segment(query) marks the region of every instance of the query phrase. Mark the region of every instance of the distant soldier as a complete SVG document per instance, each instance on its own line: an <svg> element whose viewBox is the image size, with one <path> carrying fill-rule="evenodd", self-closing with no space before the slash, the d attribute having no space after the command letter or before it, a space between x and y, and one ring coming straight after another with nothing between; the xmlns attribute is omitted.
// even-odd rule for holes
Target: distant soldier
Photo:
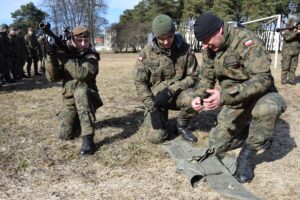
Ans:
<svg viewBox="0 0 300 200"><path fill-rule="evenodd" d="M25 78L26 76L24 72L24 66L26 62L26 58L28 57L28 48L27 48L25 39L23 34L20 28L19 30L18 28L17 33L17 37L19 41L21 52L22 52L19 59L19 65L18 69L20 70L19 73L20 75L21 73L21 78Z"/></svg>
<svg viewBox="0 0 300 200"><path fill-rule="evenodd" d="M10 40L8 36L9 30L9 28L7 24L2 24L1 27L1 31L3 46L4 47L3 50L3 73L5 81L5 82L10 83L16 82L11 78L11 76L10 72L11 70L11 66L12 62L11 57L12 57L11 52L11 45Z"/></svg>
<svg viewBox="0 0 300 200"><path fill-rule="evenodd" d="M1 88L4 83L3 71L4 65L3 55L4 49L3 43L2 34L0 34L0 86Z"/></svg>
<svg viewBox="0 0 300 200"><path fill-rule="evenodd" d="M95 124L95 112L102 104L98 91L96 83L96 79L99 69L98 62L100 58L99 54L92 48L89 38L90 34L87 28L86 28L80 26L73 28L71 41L68 41L68 48L72 55L57 51L55 47L47 44L46 72L47 80L55 82L62 81L63 85L63 91L62 91L64 107L59 113L59 117L61 121L61 128L59 137L63 140L70 140L82 133L83 142L80 151L80 155L86 155L93 154L95 150L95 146L93 138L95 131L94 122Z"/></svg>
<svg viewBox="0 0 300 200"><path fill-rule="evenodd" d="M34 71L34 75L36 76L40 76L40 74L38 72L38 61L41 59L42 55L41 49L34 31L32 27L28 28L28 32L26 36L25 37L26 44L28 49L27 66L27 76L30 77L31 75L31 67L33 61Z"/></svg>
<svg viewBox="0 0 300 200"><path fill-rule="evenodd" d="M293 26L295 28L285 30L281 32L282 37L283 37L282 58L282 63L281 82L282 84L286 84L288 83L292 85L295 85L295 73L297 68L299 55L300 47L300 22L299 22L296 27L296 22L294 25L292 19L289 24L289 26Z"/></svg>
<svg viewBox="0 0 300 200"><path fill-rule="evenodd" d="M278 118L286 110L286 103L282 96L278 93L274 84L274 80L270 70L271 58L260 39L252 32L246 29L231 27L217 16L211 13L205 13L196 19L194 27L194 31L196 39L202 42L204 50L203 55L203 64L201 65L199 81L195 95L197 97L192 101L192 105L195 110L199 112L203 110L213 110L222 106L222 109L218 115L216 126L209 132L209 147L214 150L216 155L242 146L237 161L236 179L243 183L251 181L254 176L255 157L258 150L265 149L271 145L272 137ZM215 88L217 81L221 89ZM201 98L205 94L210 96L207 98Z"/></svg>
<svg viewBox="0 0 300 200"><path fill-rule="evenodd" d="M40 63L40 72L44 74L45 72L45 61L47 53L46 52L46 39L45 34L42 34L38 37L38 41L40 45L41 49L42 56L39 58L41 58Z"/></svg>
<svg viewBox="0 0 300 200"><path fill-rule="evenodd" d="M17 37L16 31L14 27L10 27L9 37L11 45L14 48L11 48L11 73L13 77L14 80L17 80L21 78L20 70L18 69L19 67L19 61L22 53L21 51L21 47L19 41Z"/></svg>
<svg viewBox="0 0 300 200"><path fill-rule="evenodd" d="M166 15L159 15L153 20L152 27L153 37L147 46L141 50L138 60L135 65L133 76L138 95L143 101L145 108L145 124L148 128L146 138L153 143L160 143L168 136L166 130L166 123L168 119L168 110L178 110L179 114L177 118L177 131L184 139L192 143L197 143L197 138L188 128L189 121L196 114L193 110L190 104L191 99L188 94L196 84L198 76L198 64L196 58L192 49L179 34L175 34L175 27L171 18Z"/></svg>

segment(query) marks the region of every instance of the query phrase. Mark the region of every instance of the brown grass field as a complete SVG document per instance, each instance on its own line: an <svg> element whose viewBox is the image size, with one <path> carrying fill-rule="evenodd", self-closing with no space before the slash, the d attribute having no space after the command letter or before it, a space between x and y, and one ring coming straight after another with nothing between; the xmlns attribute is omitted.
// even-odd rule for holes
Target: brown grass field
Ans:
<svg viewBox="0 0 300 200"><path fill-rule="evenodd" d="M12 85L7 85L2 88L0 94L0 199L49 199L53 200L86 199L164 199L178 200L193 199L213 200L226 199L202 182L196 189L190 186L186 177L176 172L176 162L159 146L150 144L145 140L142 126L143 116L143 106L138 100L131 76L132 68L137 58L138 54L101 54L100 71L97 82L102 99L105 105L97 111L97 127L95 137L98 149L94 155L89 157L80 157L78 154L81 143L81 138L66 142L58 140L59 123L56 116L62 105L61 88L61 83L50 83L43 77L27 79ZM289 199L293 200L300 199L300 151L297 145L300 141L300 75L298 69L297 76L297 86L280 85L280 61L279 66L272 70L279 91L287 100L288 108L279 120L274 135L274 142L269 150L258 154L256 161L255 177L251 183L243 184L247 189L263 199ZM192 126L194 132L200 139L198 146L207 145L207 135L212 125L212 120L217 113L213 112L199 113L193 121ZM177 112L172 112L170 117L175 117ZM239 149L232 152L238 155Z"/></svg>

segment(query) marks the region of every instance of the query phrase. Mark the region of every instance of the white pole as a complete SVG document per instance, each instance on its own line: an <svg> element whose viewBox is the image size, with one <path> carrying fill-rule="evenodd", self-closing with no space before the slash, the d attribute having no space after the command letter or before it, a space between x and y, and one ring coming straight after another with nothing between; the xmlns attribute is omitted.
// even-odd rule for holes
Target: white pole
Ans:
<svg viewBox="0 0 300 200"><path fill-rule="evenodd" d="M274 67L276 70L277 66L278 55L279 47L280 36L279 32L275 32L275 54ZM281 28L281 15L278 15L277 21L276 28Z"/></svg>

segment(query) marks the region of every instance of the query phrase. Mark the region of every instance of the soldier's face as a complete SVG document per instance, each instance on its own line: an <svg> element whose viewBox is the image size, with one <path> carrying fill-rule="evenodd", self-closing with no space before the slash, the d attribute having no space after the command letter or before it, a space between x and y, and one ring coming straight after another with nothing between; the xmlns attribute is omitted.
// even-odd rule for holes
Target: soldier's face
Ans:
<svg viewBox="0 0 300 200"><path fill-rule="evenodd" d="M171 48L172 45L174 41L174 33L172 33L158 37L157 38L158 43L163 47L166 48Z"/></svg>
<svg viewBox="0 0 300 200"><path fill-rule="evenodd" d="M223 28L219 28L221 29L215 33L210 37L202 41L203 48L205 49L209 49L215 52L217 52L220 48L222 44L223 40Z"/></svg>
<svg viewBox="0 0 300 200"><path fill-rule="evenodd" d="M83 37L75 36L73 39L74 46L77 48L85 49L89 47L90 43L90 41L88 37Z"/></svg>

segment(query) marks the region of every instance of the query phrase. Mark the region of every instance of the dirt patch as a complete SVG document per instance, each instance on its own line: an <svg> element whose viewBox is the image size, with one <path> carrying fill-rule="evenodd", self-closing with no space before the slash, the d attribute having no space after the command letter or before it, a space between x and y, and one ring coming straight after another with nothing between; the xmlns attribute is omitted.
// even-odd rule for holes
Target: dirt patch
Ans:
<svg viewBox="0 0 300 200"><path fill-rule="evenodd" d="M96 112L97 122L97 128L95 138L98 149L94 156L80 158L78 154L81 143L81 138L68 142L60 141L58 137L59 124L56 115L61 107L61 85L47 82L43 77L30 79L11 85L5 86L0 93L0 174L1 178L0 187L0 199L173 199L226 199L211 189L204 183L194 189L189 185L188 181L183 175L176 173L175 163L164 150L145 141L143 129L141 126L143 118L143 106L138 100L131 76L132 67L137 59L138 54L101 54L100 73L96 81L105 105ZM300 199L300 163L299 159L300 153L297 145L300 140L300 105L298 100L300 95L300 78L297 74L297 86L280 86L280 67L271 69L279 90L288 102L288 108L278 122L274 136L274 142L270 150L259 154L256 161L255 177L252 182L244 185L251 191L264 199ZM196 115L191 127L200 139L198 146L207 146L207 136L217 112L209 112ZM172 111L171 117L175 117L177 113ZM232 151L237 154L238 150Z"/></svg>

